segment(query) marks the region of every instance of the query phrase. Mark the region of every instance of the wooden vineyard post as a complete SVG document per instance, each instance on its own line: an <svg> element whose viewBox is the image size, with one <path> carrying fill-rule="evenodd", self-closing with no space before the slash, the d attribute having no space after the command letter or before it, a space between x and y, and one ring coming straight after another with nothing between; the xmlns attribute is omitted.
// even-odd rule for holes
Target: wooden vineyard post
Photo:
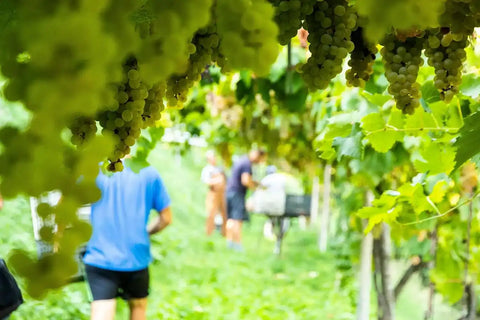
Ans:
<svg viewBox="0 0 480 320"><path fill-rule="evenodd" d="M326 164L324 171L324 179L323 200L323 204L322 211L320 219L320 225L319 246L320 252L326 252L328 243L329 220L330 216L330 205L331 177L331 173L332 169L331 164Z"/></svg>
<svg viewBox="0 0 480 320"><path fill-rule="evenodd" d="M357 307L357 315L356 320L369 320L370 312L370 297L372 278L372 259L373 241L373 237L370 232L362 237L361 247L360 268L358 277L359 279L358 283L359 283ZM366 205L371 207L371 203L374 197L372 192L369 189L366 194ZM366 225L366 221L363 222L364 228Z"/></svg>

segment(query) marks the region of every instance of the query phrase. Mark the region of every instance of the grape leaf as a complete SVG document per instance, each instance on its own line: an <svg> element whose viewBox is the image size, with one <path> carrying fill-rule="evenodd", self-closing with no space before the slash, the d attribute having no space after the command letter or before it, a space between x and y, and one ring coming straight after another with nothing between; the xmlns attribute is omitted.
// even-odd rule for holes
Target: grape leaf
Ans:
<svg viewBox="0 0 480 320"><path fill-rule="evenodd" d="M433 188L432 192L429 196L431 200L435 203L437 203L441 202L444 198L445 197L448 186L447 182L442 180L440 181L438 181Z"/></svg>
<svg viewBox="0 0 480 320"><path fill-rule="evenodd" d="M372 207L365 207L357 211L356 215L363 219L368 219L368 223L364 231L365 233L369 233L375 225L379 224L383 222L390 223L395 221L398 216L399 211L394 208L396 201L397 197L388 195L384 193L379 199L375 199L372 203Z"/></svg>
<svg viewBox="0 0 480 320"><path fill-rule="evenodd" d="M478 138L480 135L480 112L476 112L464 119L464 126L460 130L460 135L454 144L457 149L455 158L456 164L455 169L457 168L469 159L480 152L480 145L478 142Z"/></svg>
<svg viewBox="0 0 480 320"><path fill-rule="evenodd" d="M479 96L480 92L480 86L478 85L479 81L479 77L472 73L468 73L470 74L463 75L462 78L462 83L460 87L460 92L464 95L468 96L475 99Z"/></svg>
<svg viewBox="0 0 480 320"><path fill-rule="evenodd" d="M439 92L432 81L428 81L423 84L421 88L422 96L423 100L428 104L433 103L439 101L441 101L440 93Z"/></svg>
<svg viewBox="0 0 480 320"><path fill-rule="evenodd" d="M401 113L397 110L393 110L388 123L388 127L381 114L377 113L373 113L368 115L362 119L362 128L366 137L374 149L379 152L386 152L392 148L395 143L403 138L403 133L395 130L395 128L399 129L403 127L403 119Z"/></svg>
<svg viewBox="0 0 480 320"><path fill-rule="evenodd" d="M361 158L363 152L363 148L362 141L363 135L358 125L355 125L351 131L351 135L347 137L338 137L333 140L333 146L337 147L337 159L340 161L343 156L346 156L352 158Z"/></svg>
<svg viewBox="0 0 480 320"><path fill-rule="evenodd" d="M415 160L414 163L415 168L420 172L428 172L431 174L437 174L441 173L450 174L453 170L455 166L455 155L454 148L450 146L447 146L434 143L430 143L427 147L422 150L421 153L423 160Z"/></svg>

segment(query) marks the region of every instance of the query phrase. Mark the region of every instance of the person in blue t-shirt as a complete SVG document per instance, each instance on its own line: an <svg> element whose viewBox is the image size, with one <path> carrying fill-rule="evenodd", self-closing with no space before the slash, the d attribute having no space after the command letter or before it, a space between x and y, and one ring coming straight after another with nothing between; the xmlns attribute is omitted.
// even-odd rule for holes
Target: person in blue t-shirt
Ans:
<svg viewBox="0 0 480 320"><path fill-rule="evenodd" d="M150 251L150 236L162 230L171 223L172 217L170 206L170 199L165 187L157 171L152 167L147 167L136 173L127 168L110 176L100 173L96 180L97 185L101 191L102 195L100 200L92 205L91 214L91 220L93 232L86 249L84 259L86 274L93 298L91 306L91 319L105 320L114 319L116 307L116 298L121 297L128 301L130 309L130 319L135 320L146 319L146 312L149 283L149 274L148 267L152 259ZM152 209L159 213L150 225L147 221Z"/></svg>
<svg viewBox="0 0 480 320"><path fill-rule="evenodd" d="M265 159L266 153L262 150L253 150L249 152L248 156L243 156L234 163L230 177L227 182L226 192L227 206L227 243L228 247L240 251L242 250L241 241L242 224L249 219L245 204L245 197L248 188L253 189L259 184L252 179L252 164L256 164L261 162Z"/></svg>

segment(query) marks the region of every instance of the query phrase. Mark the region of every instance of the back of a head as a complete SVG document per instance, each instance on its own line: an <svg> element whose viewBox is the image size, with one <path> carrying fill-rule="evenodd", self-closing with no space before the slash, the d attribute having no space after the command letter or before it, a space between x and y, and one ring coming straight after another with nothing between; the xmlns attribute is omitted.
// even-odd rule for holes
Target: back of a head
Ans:
<svg viewBox="0 0 480 320"><path fill-rule="evenodd" d="M207 162L213 165L215 165L216 161L215 152L213 150L209 150L206 152L206 156Z"/></svg>
<svg viewBox="0 0 480 320"><path fill-rule="evenodd" d="M268 175L273 174L277 172L277 169L275 165L270 165L268 166L267 166L266 170L266 174Z"/></svg>
<svg viewBox="0 0 480 320"><path fill-rule="evenodd" d="M257 163L261 162L261 160L265 158L266 154L266 151L263 149L252 149L249 153L249 158L252 162Z"/></svg>

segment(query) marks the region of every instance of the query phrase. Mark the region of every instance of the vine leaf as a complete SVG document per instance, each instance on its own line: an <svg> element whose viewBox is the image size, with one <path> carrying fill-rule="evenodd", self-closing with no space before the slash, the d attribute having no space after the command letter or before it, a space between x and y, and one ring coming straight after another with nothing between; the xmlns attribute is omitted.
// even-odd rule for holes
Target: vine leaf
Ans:
<svg viewBox="0 0 480 320"><path fill-rule="evenodd" d="M427 172L433 175L442 173L449 174L452 172L455 167L455 155L454 148L450 146L446 145L443 146L435 143L431 143L421 151L421 155L423 159L415 160L414 165L417 170L422 173Z"/></svg>
<svg viewBox="0 0 480 320"><path fill-rule="evenodd" d="M460 135L454 144L457 149L455 160L456 162L455 170L466 161L474 156L480 152L480 145L478 142L478 138L480 135L480 111L472 114L464 119L464 126L460 130Z"/></svg>
<svg viewBox="0 0 480 320"><path fill-rule="evenodd" d="M362 119L362 127L363 131L375 151L384 153L391 149L396 142L403 139L403 133L395 129L403 128L403 119L400 111L396 110L392 110L390 117L388 121L388 126L380 113L373 113L366 116Z"/></svg>
<svg viewBox="0 0 480 320"><path fill-rule="evenodd" d="M471 73L462 76L462 83L460 87L460 92L464 95L468 96L475 99L476 98L480 95L480 87L478 86L479 78L475 74Z"/></svg>
<svg viewBox="0 0 480 320"><path fill-rule="evenodd" d="M440 93L439 92L432 81L428 81L423 84L421 88L422 96L423 100L428 104L436 102L441 101Z"/></svg>
<svg viewBox="0 0 480 320"><path fill-rule="evenodd" d="M364 231L367 235L376 225L383 222L390 223L394 222L398 216L399 211L394 208L396 201L397 197L383 193L380 198L373 201L371 207L365 207L357 211L357 216L363 219L368 219L368 223Z"/></svg>

